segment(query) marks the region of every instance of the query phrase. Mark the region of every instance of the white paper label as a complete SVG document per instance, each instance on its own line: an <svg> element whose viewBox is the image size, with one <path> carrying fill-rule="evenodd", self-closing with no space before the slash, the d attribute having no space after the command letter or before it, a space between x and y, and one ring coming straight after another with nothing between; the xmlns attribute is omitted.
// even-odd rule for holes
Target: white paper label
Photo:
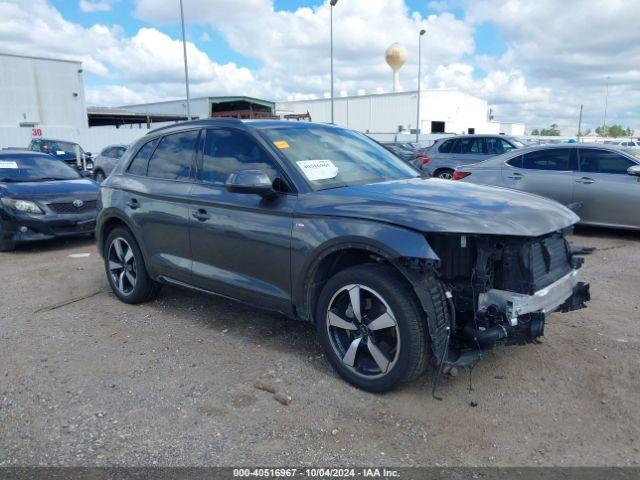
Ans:
<svg viewBox="0 0 640 480"><path fill-rule="evenodd" d="M18 169L18 165L17 164L15 161L0 161L0 169Z"/></svg>
<svg viewBox="0 0 640 480"><path fill-rule="evenodd" d="M60 155L65 155L65 151L59 150L55 152L57 153L55 154Z"/></svg>
<svg viewBox="0 0 640 480"><path fill-rule="evenodd" d="M338 175L339 169L329 160L306 160L302 161L297 161L298 166L300 167L307 178L312 181L334 178Z"/></svg>

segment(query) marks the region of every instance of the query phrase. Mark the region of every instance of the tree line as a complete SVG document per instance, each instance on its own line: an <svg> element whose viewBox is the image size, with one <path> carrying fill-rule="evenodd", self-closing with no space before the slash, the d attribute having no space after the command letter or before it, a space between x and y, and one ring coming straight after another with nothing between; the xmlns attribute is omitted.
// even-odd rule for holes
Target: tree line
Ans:
<svg viewBox="0 0 640 480"><path fill-rule="evenodd" d="M611 137L615 138L622 137L630 137L634 135L634 130L630 128L625 128L617 124L607 126L600 126L595 129L595 133L599 136L604 137ZM537 136L560 136L561 134L560 130L557 124L553 123L549 128L533 129L530 134ZM585 136L591 134L591 129L587 129L577 133L577 136Z"/></svg>

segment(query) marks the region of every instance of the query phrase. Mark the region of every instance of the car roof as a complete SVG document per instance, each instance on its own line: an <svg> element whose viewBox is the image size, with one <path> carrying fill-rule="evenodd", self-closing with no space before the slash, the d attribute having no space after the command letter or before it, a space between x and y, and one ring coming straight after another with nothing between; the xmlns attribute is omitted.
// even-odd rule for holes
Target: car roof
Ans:
<svg viewBox="0 0 640 480"><path fill-rule="evenodd" d="M250 127L257 128L290 127L303 127L320 126L334 128L340 128L338 126L326 123L306 122L302 122L283 120L255 119L242 120L231 117L222 117L218 118L211 118L187 121L166 126L155 129L146 134L151 135L161 132L167 132L178 131L195 127L220 126L232 126L238 128L243 128L247 129Z"/></svg>
<svg viewBox="0 0 640 480"><path fill-rule="evenodd" d="M29 150L2 150L0 153L0 158L5 157L21 157L38 156L50 159L53 157L45 153L37 152Z"/></svg>
<svg viewBox="0 0 640 480"><path fill-rule="evenodd" d="M43 138L39 137L41 138L35 138L31 140L33 141L37 141L35 140L43 141L62 142L74 144L78 144L79 143L71 140L67 140L51 138Z"/></svg>
<svg viewBox="0 0 640 480"><path fill-rule="evenodd" d="M469 138L503 138L512 139L516 137L511 135L491 134L462 134L460 135L453 135L437 139L437 141L452 139Z"/></svg>

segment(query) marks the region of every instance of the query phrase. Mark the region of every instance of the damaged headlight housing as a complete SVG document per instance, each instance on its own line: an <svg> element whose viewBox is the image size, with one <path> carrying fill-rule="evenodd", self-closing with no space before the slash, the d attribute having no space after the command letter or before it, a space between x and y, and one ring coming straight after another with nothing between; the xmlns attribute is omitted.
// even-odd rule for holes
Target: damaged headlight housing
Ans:
<svg viewBox="0 0 640 480"><path fill-rule="evenodd" d="M42 214L44 213L40 207L34 202L26 200L18 200L10 198L3 197L1 200L4 205L12 209L16 210L20 212L34 214Z"/></svg>

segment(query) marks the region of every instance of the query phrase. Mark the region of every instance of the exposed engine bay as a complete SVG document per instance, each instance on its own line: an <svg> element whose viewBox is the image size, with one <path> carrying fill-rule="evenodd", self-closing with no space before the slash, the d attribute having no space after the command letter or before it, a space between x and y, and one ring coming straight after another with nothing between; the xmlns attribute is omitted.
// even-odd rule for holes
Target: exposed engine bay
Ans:
<svg viewBox="0 0 640 480"><path fill-rule="evenodd" d="M532 237L438 234L428 235L428 242L441 259L437 270L440 279L447 285L454 309L450 316L449 350L462 352L466 349L481 350L491 348L498 344L523 344L532 342L544 334L545 318L554 311L565 312L585 307L585 302L589 300L589 285L577 281L577 272L584 260L574 256L563 232L555 232L541 237ZM434 355L439 355L441 348L434 348Z"/></svg>

